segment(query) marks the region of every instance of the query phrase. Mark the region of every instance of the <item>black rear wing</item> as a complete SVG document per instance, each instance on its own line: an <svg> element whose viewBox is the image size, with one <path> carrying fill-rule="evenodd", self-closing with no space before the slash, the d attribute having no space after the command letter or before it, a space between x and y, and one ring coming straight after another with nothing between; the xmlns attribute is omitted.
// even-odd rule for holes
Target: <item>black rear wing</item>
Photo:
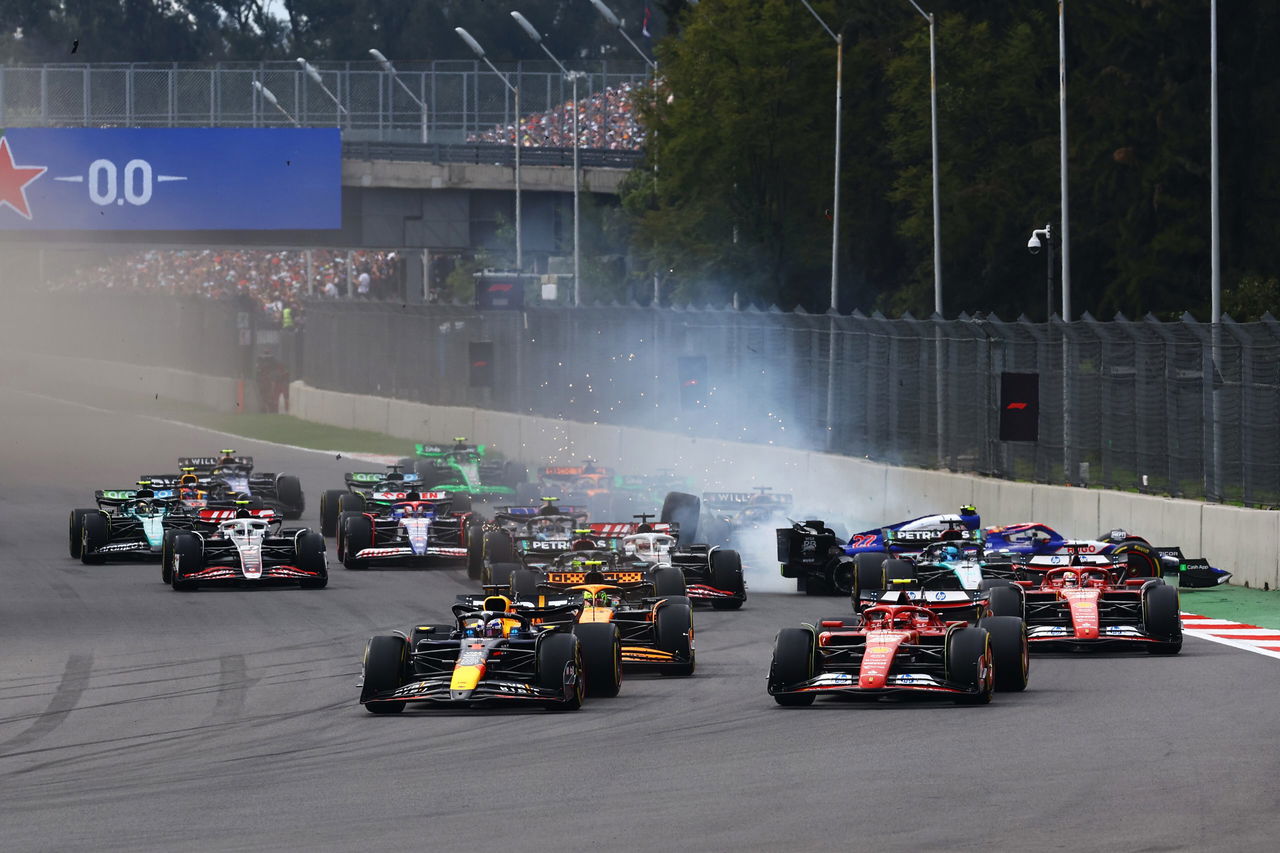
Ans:
<svg viewBox="0 0 1280 853"><path fill-rule="evenodd" d="M224 463L224 459L220 457L178 457L178 468L193 468L197 474L202 473L207 474ZM255 464L252 456L237 456L231 458L230 463L250 468Z"/></svg>

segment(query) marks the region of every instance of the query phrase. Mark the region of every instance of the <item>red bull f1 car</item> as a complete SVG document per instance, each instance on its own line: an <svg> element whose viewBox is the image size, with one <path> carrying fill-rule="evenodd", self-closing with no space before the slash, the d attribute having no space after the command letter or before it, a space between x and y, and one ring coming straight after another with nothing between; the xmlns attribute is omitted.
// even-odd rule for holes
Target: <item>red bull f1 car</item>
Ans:
<svg viewBox="0 0 1280 853"><path fill-rule="evenodd" d="M409 702L432 706L532 705L554 711L577 711L587 694L587 672L584 666L582 640L575 634L535 624L525 614L513 610L505 596L489 596L479 607L460 602L452 607L456 622L451 625L419 625L409 633L375 636L366 644L360 702L373 714L400 713Z"/></svg>

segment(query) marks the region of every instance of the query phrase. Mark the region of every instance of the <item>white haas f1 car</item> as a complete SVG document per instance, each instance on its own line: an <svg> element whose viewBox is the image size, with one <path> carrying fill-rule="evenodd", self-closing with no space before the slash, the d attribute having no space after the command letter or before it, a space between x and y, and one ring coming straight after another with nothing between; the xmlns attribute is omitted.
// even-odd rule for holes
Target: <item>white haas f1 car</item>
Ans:
<svg viewBox="0 0 1280 853"><path fill-rule="evenodd" d="M162 559L162 580L181 592L195 590L201 585L218 585L232 583L298 583L304 590L325 588L328 580L323 536L307 528L283 529L281 520L270 510L241 510L205 510L193 531L170 531L165 534Z"/></svg>

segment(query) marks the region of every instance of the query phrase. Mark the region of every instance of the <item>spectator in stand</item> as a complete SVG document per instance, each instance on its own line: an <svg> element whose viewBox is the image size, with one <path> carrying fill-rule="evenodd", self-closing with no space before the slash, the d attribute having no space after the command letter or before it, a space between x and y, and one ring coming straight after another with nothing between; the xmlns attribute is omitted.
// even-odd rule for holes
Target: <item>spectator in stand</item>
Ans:
<svg viewBox="0 0 1280 853"><path fill-rule="evenodd" d="M647 88L644 84L625 83L580 98L578 106L579 143L582 148L613 150L637 150L643 146L644 131L635 118L632 100L635 92ZM534 113L524 117L522 147L573 148L573 101L568 101L545 113ZM468 141L512 144L515 140L515 126L507 125L470 135Z"/></svg>

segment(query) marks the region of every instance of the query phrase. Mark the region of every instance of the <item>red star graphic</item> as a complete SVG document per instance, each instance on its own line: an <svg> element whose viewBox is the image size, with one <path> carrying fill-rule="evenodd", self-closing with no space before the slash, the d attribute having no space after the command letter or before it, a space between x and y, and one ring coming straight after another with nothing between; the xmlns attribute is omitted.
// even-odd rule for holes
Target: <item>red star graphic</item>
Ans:
<svg viewBox="0 0 1280 853"><path fill-rule="evenodd" d="M26 195L26 186L46 172L48 167L24 166L16 166L6 138L0 138L0 206L7 206L29 221L32 217Z"/></svg>

